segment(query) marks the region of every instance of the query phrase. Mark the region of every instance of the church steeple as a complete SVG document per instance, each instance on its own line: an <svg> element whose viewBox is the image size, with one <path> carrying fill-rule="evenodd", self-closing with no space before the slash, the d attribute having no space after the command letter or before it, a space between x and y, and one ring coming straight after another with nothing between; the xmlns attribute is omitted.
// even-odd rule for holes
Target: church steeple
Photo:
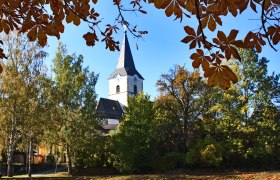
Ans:
<svg viewBox="0 0 280 180"><path fill-rule="evenodd" d="M139 78L144 80L144 79L138 71L136 70L133 58L129 44L126 31L125 31L124 35L125 34L122 45L119 58L118 61L117 66L114 72L110 75L109 79L115 78L114 77L115 75L120 74L121 76L128 75L132 76L137 75Z"/></svg>
<svg viewBox="0 0 280 180"><path fill-rule="evenodd" d="M116 69L114 71L110 76L109 79L109 99L118 101L120 103L125 106L127 106L127 101L129 96L133 96L143 91L143 82L144 78L141 75L136 69L132 55L127 36L126 32L125 32L123 41Z"/></svg>

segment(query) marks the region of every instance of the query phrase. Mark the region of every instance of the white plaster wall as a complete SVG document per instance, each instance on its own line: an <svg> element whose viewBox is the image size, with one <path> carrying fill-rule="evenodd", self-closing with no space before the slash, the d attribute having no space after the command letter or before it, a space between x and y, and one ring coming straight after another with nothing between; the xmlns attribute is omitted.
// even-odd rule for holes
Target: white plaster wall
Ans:
<svg viewBox="0 0 280 180"><path fill-rule="evenodd" d="M138 86L137 87L137 92L139 93L143 91L143 80L141 79L136 75L134 76L123 76L117 75L118 77L119 78L109 79L109 99L115 100L119 101L122 105L127 106L128 96L134 95L134 85ZM116 88L118 84L120 87L120 93L116 93ZM137 81L134 80L135 76L136 76L137 80Z"/></svg>
<svg viewBox="0 0 280 180"><path fill-rule="evenodd" d="M119 124L119 120L115 119L108 119L108 123L106 124Z"/></svg>
<svg viewBox="0 0 280 180"><path fill-rule="evenodd" d="M134 94L134 85L138 86L137 87L137 92L139 93L143 91L143 81L144 80L140 79L137 75L134 76L128 76L128 88L129 92L131 92L134 96L133 92ZM137 77L137 81L134 80L134 77L136 76Z"/></svg>
<svg viewBox="0 0 280 180"><path fill-rule="evenodd" d="M119 80L115 79L117 78L111 79L109 79L109 99L116 100L120 102L123 105L127 106L127 98L128 94L127 89L127 76L122 76L116 75L119 76ZM118 84L120 87L120 93L116 93L116 88Z"/></svg>

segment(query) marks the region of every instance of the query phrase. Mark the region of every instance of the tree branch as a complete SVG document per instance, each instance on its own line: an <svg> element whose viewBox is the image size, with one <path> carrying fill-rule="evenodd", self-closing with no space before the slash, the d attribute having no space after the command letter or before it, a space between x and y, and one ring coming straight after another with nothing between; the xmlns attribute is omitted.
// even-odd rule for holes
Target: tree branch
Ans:
<svg viewBox="0 0 280 180"><path fill-rule="evenodd" d="M121 18L122 24L123 22L126 26L127 24L127 28L132 35L138 38L140 38L140 36L134 33L129 26L129 24L125 19L121 11L122 11L122 8L121 8L119 3L117 1L116 4L118 8L119 16Z"/></svg>
<svg viewBox="0 0 280 180"><path fill-rule="evenodd" d="M203 30L201 21L200 17L199 8L199 4L198 0L195 0L196 14L197 19L199 23L199 27L201 31L203 39L203 43L206 44L207 44L206 41L205 35Z"/></svg>
<svg viewBox="0 0 280 180"><path fill-rule="evenodd" d="M267 40L271 48L277 52L277 51L273 45L272 45L267 33L267 31L265 25L266 21L265 16L264 10L265 12L264 8L266 0L263 0L262 5L262 12L261 17L262 27L265 33L265 37Z"/></svg>

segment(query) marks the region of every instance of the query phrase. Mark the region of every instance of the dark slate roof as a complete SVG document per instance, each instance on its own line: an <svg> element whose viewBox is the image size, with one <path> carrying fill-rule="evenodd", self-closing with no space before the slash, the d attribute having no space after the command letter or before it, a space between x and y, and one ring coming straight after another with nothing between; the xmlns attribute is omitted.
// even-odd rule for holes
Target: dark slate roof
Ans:
<svg viewBox="0 0 280 180"><path fill-rule="evenodd" d="M100 99L97 106L97 113L100 117L104 118L117 119L122 119L123 110L119 102L114 100L104 98L100 98Z"/></svg>
<svg viewBox="0 0 280 180"><path fill-rule="evenodd" d="M122 45L122 47L120 53L120 55L118 61L117 67L113 73L109 76L109 79L111 79L115 77L115 75L119 74L122 76L128 75L132 76L137 75L139 78L144 80L144 79L141 75L136 69L134 63L134 62L129 44L126 32L125 35Z"/></svg>

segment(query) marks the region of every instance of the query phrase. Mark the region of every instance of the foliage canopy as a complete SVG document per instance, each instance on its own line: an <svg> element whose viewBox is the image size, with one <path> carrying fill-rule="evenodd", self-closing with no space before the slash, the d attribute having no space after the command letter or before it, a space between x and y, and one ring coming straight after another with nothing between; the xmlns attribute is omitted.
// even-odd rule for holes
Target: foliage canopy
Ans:
<svg viewBox="0 0 280 180"><path fill-rule="evenodd" d="M94 46L96 42L100 40L106 44L106 48L112 51L119 50L119 42L114 40L113 34L118 32L120 25L126 25L128 30L136 37L140 38L143 34L147 34L147 31L139 31L131 23L127 21L123 13L124 11L137 12L144 14L148 13L143 10L143 3L153 4L155 8L164 10L167 17L174 15L177 20L196 18L198 23L197 27L192 27L187 24L184 28L187 35L182 40L183 43L189 44L190 49L197 48L197 52L192 54L190 58L193 60L193 67L196 68L202 66L205 77L209 78L208 83L211 86L219 86L224 89L228 89L231 82L236 83L238 80L234 72L227 66L221 65L222 61L226 61L232 58L240 60L241 58L236 48L254 48L260 53L264 45L268 44L275 50L274 46L278 44L280 40L279 11L280 0L178 0L131 0L127 2L119 0L113 0L113 3L116 7L118 13L114 23L108 23L103 30L100 26L103 19L95 9L98 4L98 0L44 0L24 1L16 0L8 1L0 0L1 12L0 32L4 32L8 34L13 30L18 30L23 33L26 33L30 41L38 40L39 44L43 46L47 44L47 36L54 36L60 39L60 34L64 32L65 25L62 22L71 23L78 26L82 21L89 24L89 31L83 36L88 46ZM249 30L244 37L240 39L236 39L239 32L237 29L232 29L228 35L222 31L218 30L218 26L222 26L224 22L221 17L231 15L236 17L242 14L246 10L250 10L258 15L261 26L254 30ZM207 37L206 32L217 32L217 36L211 40ZM5 55L0 47L0 58L4 58ZM0 72L4 69L0 66Z"/></svg>

